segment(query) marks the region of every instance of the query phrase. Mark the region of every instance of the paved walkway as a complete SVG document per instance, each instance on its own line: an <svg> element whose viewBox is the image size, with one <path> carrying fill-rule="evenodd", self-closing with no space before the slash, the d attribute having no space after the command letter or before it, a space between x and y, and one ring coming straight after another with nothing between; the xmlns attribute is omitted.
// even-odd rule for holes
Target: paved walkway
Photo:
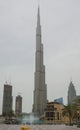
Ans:
<svg viewBox="0 0 80 130"><path fill-rule="evenodd" d="M28 127L32 130L79 130L80 128L75 127L77 126L72 126L58 125L29 125ZM3 124L3 126L1 123L0 128L0 130L21 130L21 125L7 125Z"/></svg>

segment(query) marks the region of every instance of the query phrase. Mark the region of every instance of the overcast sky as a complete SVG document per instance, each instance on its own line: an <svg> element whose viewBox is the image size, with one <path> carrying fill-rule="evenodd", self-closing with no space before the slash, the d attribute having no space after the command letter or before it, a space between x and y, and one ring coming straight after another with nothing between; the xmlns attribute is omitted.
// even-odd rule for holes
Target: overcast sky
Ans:
<svg viewBox="0 0 80 130"><path fill-rule="evenodd" d="M16 96L16 95L21 94L23 98L23 112L31 112L32 110L33 99L34 81L35 62L36 30L37 16L38 0L0 0L0 114L2 111L3 91L3 87L5 82L11 83L13 87L13 99L14 101ZM62 97L64 98L64 102L66 105L67 101L67 92L71 77L74 85L75 85L75 90L76 88L77 95L80 95L80 0L40 0L40 14L41 18L42 34L42 42L44 46L44 63L46 67L46 74L47 92L47 96L49 101L53 101L56 98ZM13 101L13 111L15 107L15 102Z"/></svg>

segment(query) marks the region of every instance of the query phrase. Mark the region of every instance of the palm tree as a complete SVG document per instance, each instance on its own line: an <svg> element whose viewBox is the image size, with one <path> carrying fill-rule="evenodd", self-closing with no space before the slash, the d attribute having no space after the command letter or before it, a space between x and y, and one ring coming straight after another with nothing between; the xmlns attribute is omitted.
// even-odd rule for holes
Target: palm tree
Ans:
<svg viewBox="0 0 80 130"><path fill-rule="evenodd" d="M76 117L76 124L80 119L80 96L76 96L78 97L73 101L73 103L76 108L76 114L75 119Z"/></svg>
<svg viewBox="0 0 80 130"><path fill-rule="evenodd" d="M64 105L63 115L68 116L69 120L69 124L71 125L72 121L72 112L71 105L66 105L65 107Z"/></svg>
<svg viewBox="0 0 80 130"><path fill-rule="evenodd" d="M64 106L63 115L64 117L64 115L67 116L68 116L69 120L69 121L70 126L73 122L74 120L76 124L78 120L78 117L80 120L80 114L79 116L80 112L80 99L79 99L77 100L72 104L71 104ZM78 114L78 112L79 112L79 113Z"/></svg>

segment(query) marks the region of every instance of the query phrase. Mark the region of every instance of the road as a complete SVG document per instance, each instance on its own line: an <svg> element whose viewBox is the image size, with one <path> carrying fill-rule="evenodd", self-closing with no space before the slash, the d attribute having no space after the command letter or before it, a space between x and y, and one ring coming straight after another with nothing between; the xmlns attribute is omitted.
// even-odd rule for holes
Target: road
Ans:
<svg viewBox="0 0 80 130"><path fill-rule="evenodd" d="M77 126L72 126L58 125L27 125L30 129L28 130L79 130L80 128L75 127ZM2 124L4 125L0 124L0 130L21 130L21 127L23 126L19 125L8 125Z"/></svg>

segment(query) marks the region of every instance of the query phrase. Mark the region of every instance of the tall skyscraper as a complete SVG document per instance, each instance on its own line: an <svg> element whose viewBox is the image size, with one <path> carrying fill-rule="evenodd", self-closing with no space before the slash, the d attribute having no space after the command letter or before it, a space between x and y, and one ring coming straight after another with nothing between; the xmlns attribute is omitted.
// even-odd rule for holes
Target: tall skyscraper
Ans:
<svg viewBox="0 0 80 130"><path fill-rule="evenodd" d="M17 97L16 95L16 100L15 109L15 113L18 114L22 113L22 98L19 94Z"/></svg>
<svg viewBox="0 0 80 130"><path fill-rule="evenodd" d="M3 103L2 114L5 115L10 114L8 113L12 112L12 86L8 84L4 84L4 88L3 97Z"/></svg>
<svg viewBox="0 0 80 130"><path fill-rule="evenodd" d="M43 63L43 45L41 41L41 32L40 17L40 11L38 6L37 24L36 33L36 45L35 60L35 84L34 93L34 97L33 112L40 115L42 115L44 112L44 110L46 106L47 100L47 87L45 83L45 67Z"/></svg>
<svg viewBox="0 0 80 130"><path fill-rule="evenodd" d="M76 97L76 92L74 84L73 86L72 80L69 85L68 92L68 104L72 104L73 101Z"/></svg>

